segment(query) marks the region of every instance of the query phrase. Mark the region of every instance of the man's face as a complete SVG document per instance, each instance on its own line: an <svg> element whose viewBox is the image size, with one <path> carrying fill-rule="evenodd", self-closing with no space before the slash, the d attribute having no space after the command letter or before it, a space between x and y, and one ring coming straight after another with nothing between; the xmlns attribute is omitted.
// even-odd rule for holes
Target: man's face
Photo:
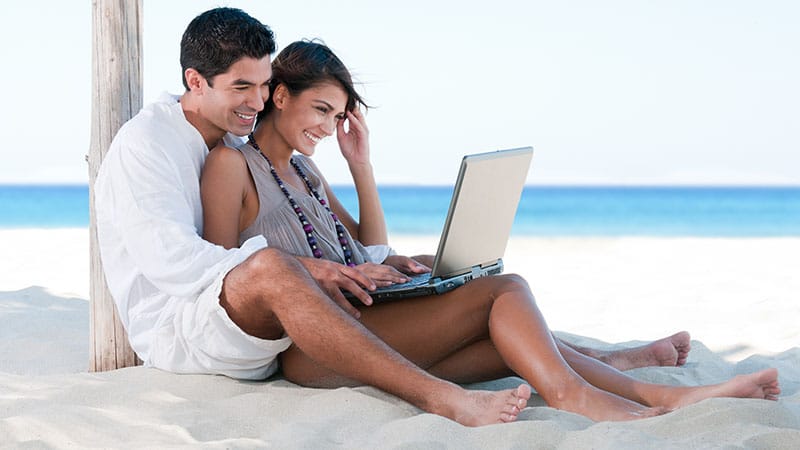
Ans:
<svg viewBox="0 0 800 450"><path fill-rule="evenodd" d="M219 132L221 137L226 131L239 136L245 136L252 131L257 113L262 110L269 95L268 83L271 76L271 65L269 55L261 59L245 57L237 61L224 73L217 75L210 80L209 86L205 86L202 92L200 107L200 113L207 123L210 133Z"/></svg>

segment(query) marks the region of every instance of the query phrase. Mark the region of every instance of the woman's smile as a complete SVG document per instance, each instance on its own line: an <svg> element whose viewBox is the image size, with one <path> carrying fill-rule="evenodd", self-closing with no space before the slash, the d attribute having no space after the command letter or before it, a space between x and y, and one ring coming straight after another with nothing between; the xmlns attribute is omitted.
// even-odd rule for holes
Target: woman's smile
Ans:
<svg viewBox="0 0 800 450"><path fill-rule="evenodd" d="M308 131L304 131L303 134L315 144L317 144L325 137L321 137L314 134Z"/></svg>

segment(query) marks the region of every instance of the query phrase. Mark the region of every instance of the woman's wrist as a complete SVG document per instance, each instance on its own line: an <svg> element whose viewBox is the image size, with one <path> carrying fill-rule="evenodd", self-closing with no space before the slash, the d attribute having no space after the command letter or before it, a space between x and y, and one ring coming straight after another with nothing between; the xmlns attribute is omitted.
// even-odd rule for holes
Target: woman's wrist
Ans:
<svg viewBox="0 0 800 450"><path fill-rule="evenodd" d="M348 161L348 166L350 171L354 178L366 176L373 177L373 167L370 162L357 163Z"/></svg>

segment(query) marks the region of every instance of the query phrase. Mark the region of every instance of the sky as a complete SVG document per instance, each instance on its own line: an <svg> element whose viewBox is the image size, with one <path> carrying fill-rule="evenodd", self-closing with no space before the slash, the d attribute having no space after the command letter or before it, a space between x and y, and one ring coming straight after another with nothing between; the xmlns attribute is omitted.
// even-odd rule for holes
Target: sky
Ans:
<svg viewBox="0 0 800 450"><path fill-rule="evenodd" d="M528 184L597 185L800 185L800 1L687 0L530 1L405 1L401 2L339 1L143 1L143 95L147 104L164 91L180 94L179 40L188 22L202 11L217 6L240 7L274 29L279 50L296 39L319 38L329 45L351 70L372 109L367 113L373 163L378 184L453 184L462 154L532 145L535 151ZM91 113L92 1L37 0L4 3L0 29L2 105L0 119L5 145L0 146L0 183L86 183ZM349 173L332 137L318 146L315 159L331 184L349 183Z"/></svg>

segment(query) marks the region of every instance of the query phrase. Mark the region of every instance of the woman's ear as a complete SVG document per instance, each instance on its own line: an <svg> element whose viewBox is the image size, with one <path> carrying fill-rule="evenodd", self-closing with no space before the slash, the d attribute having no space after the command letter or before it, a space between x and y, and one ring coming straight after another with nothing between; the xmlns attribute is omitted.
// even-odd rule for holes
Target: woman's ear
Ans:
<svg viewBox="0 0 800 450"><path fill-rule="evenodd" d="M282 109L284 108L289 96L288 88L283 84L279 84L275 89L273 96L273 102L277 110L278 109Z"/></svg>

